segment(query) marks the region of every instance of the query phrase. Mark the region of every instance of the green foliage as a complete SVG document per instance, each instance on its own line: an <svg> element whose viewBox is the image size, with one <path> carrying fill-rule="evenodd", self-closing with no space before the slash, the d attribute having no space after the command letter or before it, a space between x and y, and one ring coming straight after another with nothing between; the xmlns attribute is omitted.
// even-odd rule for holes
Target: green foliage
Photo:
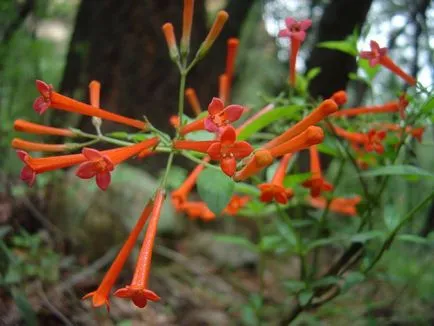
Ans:
<svg viewBox="0 0 434 326"><path fill-rule="evenodd" d="M197 182L198 192L202 199L208 206L210 210L217 214L221 213L225 207L226 207L230 200L234 191L235 186L235 182L221 171L216 169L206 168L200 175Z"/></svg>

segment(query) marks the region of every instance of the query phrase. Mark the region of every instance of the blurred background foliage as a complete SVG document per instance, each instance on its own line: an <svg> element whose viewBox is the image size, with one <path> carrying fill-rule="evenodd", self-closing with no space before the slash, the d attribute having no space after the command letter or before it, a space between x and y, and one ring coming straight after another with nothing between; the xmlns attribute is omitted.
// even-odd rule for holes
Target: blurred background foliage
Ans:
<svg viewBox="0 0 434 326"><path fill-rule="evenodd" d="M95 1L61 0L0 0L0 323L8 325L108 324L129 325L142 321L158 325L225 325L237 320L246 325L259 325L257 311L268 302L251 294L255 280L248 272L256 263L252 255L234 246L235 259L226 258L227 248L213 238L213 231L254 234L248 222L240 228L231 221L220 221L212 227L187 222L167 206L160 230L162 238L156 251L158 267L156 281L169 297L165 306L150 307L139 313L119 302L109 317L102 311L94 311L78 299L89 289L93 288L156 184L155 173L161 165L161 157L151 158L144 166L119 168L113 187L102 195L91 184L80 185L66 173L41 174L37 187L28 190L19 180L20 163L9 143L14 136L13 121L18 118L62 126L78 126L85 130L92 128L90 120L56 112L38 117L31 108L36 95L34 79L45 80L67 95L87 101L87 83L94 78L102 83L102 107L133 117L149 116L160 129L169 130L168 118L176 112L177 90L177 73L170 62L160 28L165 21L173 21L178 34L181 24L182 1L156 0ZM297 68L312 79L299 78L309 96L326 98L335 91L346 88L350 96L350 106L385 103L404 89L388 72L371 69L348 54L366 47L371 38L390 49L391 56L426 87L432 85L434 78L434 6L429 0L291 0L197 0L193 37L196 46L203 39L217 10L225 8L232 16L212 52L192 73L187 85L196 89L203 105L217 93L217 77L224 68L226 37L238 36L241 40L232 101L256 109L277 96L276 92L285 85L287 73L288 43L275 37L285 17L312 18L313 27L301 51ZM398 242L389 250L371 278L363 284L364 275L354 274L353 281L358 285L328 305L301 315L297 322L301 325L368 325L431 325L434 321L434 241L422 241L416 236ZM415 206L422 194L432 190L432 181L421 179L417 181L393 177L385 193L383 222ZM423 143L410 145L405 153L415 165L433 172L433 131L431 125L426 131ZM408 227L407 232L429 238L434 228L434 205L420 212ZM356 181L348 169L337 193L353 194ZM189 165L181 161L171 176L173 187L183 179ZM281 267L277 260L275 269L286 269L285 274L295 273L291 260ZM338 169L337 162L332 161L327 173L331 180ZM245 280L243 286L235 286L241 277ZM336 249L331 246L328 260ZM105 131L115 130L108 123ZM132 184L131 179L144 181ZM224 294L220 301L214 297Z"/></svg>

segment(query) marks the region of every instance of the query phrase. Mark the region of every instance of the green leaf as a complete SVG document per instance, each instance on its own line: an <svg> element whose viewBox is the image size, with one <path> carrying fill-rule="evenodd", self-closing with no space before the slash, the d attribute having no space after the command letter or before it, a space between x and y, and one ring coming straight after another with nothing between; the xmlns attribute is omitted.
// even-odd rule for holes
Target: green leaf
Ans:
<svg viewBox="0 0 434 326"><path fill-rule="evenodd" d="M292 187L295 185L301 184L303 182L307 180L311 177L312 174L309 172L305 173L303 173L293 174L288 175L284 178L284 182L283 183L285 187Z"/></svg>
<svg viewBox="0 0 434 326"><path fill-rule="evenodd" d="M356 56L358 53L356 45L353 40L350 37L345 40L341 41L328 41L319 43L317 46L321 48L326 48L340 51L348 54L352 56Z"/></svg>
<svg viewBox="0 0 434 326"><path fill-rule="evenodd" d="M310 81L316 77L321 71L321 68L320 67L316 67L311 69L307 72L306 77L306 78L309 82Z"/></svg>
<svg viewBox="0 0 434 326"><path fill-rule="evenodd" d="M307 288L307 286L305 282L297 280L288 280L283 282L283 286L290 292L292 293L296 293L306 288Z"/></svg>
<svg viewBox="0 0 434 326"><path fill-rule="evenodd" d="M416 244L420 244L425 245L430 244L430 243L429 239L417 235L409 234L402 234L397 236L397 239L402 241L411 242Z"/></svg>
<svg viewBox="0 0 434 326"><path fill-rule="evenodd" d="M415 166L409 165L391 165L377 168L367 171L361 173L362 176L367 177L377 176L392 175L408 176L409 177L418 178L422 177L427 178L434 178L434 174L428 171L422 169Z"/></svg>
<svg viewBox="0 0 434 326"><path fill-rule="evenodd" d="M200 174L198 178L197 183L198 192L203 201L207 204L210 210L216 214L220 214L229 202L233 194L235 186L235 182L220 170L215 169L207 168Z"/></svg>
<svg viewBox="0 0 434 326"><path fill-rule="evenodd" d="M258 118L253 122L244 128L240 133L238 137L239 140L244 140L265 127L278 120L287 119L296 119L299 115L299 111L303 107L295 105L290 106L278 107L264 114Z"/></svg>
<svg viewBox="0 0 434 326"><path fill-rule="evenodd" d="M283 239L287 242L290 247L296 247L297 243L297 237L293 229L290 227L285 223L278 219L273 219L279 233Z"/></svg>
<svg viewBox="0 0 434 326"><path fill-rule="evenodd" d="M254 243L253 243L248 239L240 236L222 235L215 235L214 237L217 241L221 241L221 242L233 244L245 247L257 253L258 249Z"/></svg>
<svg viewBox="0 0 434 326"><path fill-rule="evenodd" d="M378 65L374 67L371 67L368 60L358 60L358 64L359 66L367 76L369 81L372 81L378 73L380 70L381 65ZM363 78L359 77L360 78L365 81Z"/></svg>
<svg viewBox="0 0 434 326"><path fill-rule="evenodd" d="M276 235L269 235L262 237L262 238L260 242L260 247L261 251L271 251L281 247L282 238L280 236Z"/></svg>
<svg viewBox="0 0 434 326"><path fill-rule="evenodd" d="M380 237L384 237L384 232L378 231L372 230L374 231L370 231L359 233L351 237L351 241L354 242L361 242L363 243L369 240Z"/></svg>
<svg viewBox="0 0 434 326"><path fill-rule="evenodd" d="M395 208L391 205L387 205L384 210L384 221L387 228L390 231L394 230L396 226L400 223L400 215L396 212Z"/></svg>
<svg viewBox="0 0 434 326"><path fill-rule="evenodd" d="M24 293L17 289L12 290L12 295L14 299L15 303L18 308L21 315L24 320L26 325L35 326L39 325L38 324L37 318L36 314L26 296Z"/></svg>
<svg viewBox="0 0 434 326"><path fill-rule="evenodd" d="M311 289L307 289L299 293L298 298L300 305L303 306L307 305L311 299L313 295L313 291Z"/></svg>
<svg viewBox="0 0 434 326"><path fill-rule="evenodd" d="M434 108L434 96L430 96L432 97L422 106L421 111L425 113L432 113L432 112Z"/></svg>

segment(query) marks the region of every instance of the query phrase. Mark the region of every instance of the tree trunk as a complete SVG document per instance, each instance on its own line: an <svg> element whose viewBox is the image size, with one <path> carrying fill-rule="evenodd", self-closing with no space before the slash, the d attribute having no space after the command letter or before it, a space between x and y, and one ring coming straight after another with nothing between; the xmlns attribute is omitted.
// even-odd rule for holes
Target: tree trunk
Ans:
<svg viewBox="0 0 434 326"><path fill-rule="evenodd" d="M354 57L339 51L323 48L315 47L312 51L307 63L307 70L317 67L321 67L321 73L310 83L309 92L314 97L320 96L324 98L331 96L334 92L345 88L349 80L348 73L356 71L356 60ZM371 4L373 0L360 0L356 1L346 0L334 0L326 7L317 30L317 42L337 40L344 40L348 35L352 34L356 27L361 28L364 23Z"/></svg>
<svg viewBox="0 0 434 326"><path fill-rule="evenodd" d="M161 27L166 22L173 22L178 41L181 33L183 1L155 0L151 1L133 0L118 1L114 0L99 1L88 0L82 1L77 15L75 31L72 38L63 80L60 88L63 93L80 98L87 97L87 85L92 78L102 83L101 106L112 111L139 119L144 115L148 116L152 123L157 127L167 131L171 129L168 123L168 118L177 111L179 76L176 66L170 61L167 48ZM187 84L196 88L204 107L213 95L217 94L217 77L224 71L226 38L230 36L237 36L241 25L253 1L244 0L235 2L231 1L227 9L231 17L208 57L204 59L189 77ZM192 53L204 39L207 32L204 1L196 1L192 33ZM80 124L80 128L91 129L90 119L83 119ZM113 130L111 124L105 123L104 131Z"/></svg>

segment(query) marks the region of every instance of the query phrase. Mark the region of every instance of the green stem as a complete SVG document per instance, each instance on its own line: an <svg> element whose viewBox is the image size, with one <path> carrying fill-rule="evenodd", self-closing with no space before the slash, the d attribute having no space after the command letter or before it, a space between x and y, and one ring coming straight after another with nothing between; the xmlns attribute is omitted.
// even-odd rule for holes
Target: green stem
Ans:
<svg viewBox="0 0 434 326"><path fill-rule="evenodd" d="M390 234L384 243L382 247L376 256L370 264L364 271L365 274L370 271L376 264L380 260L384 253L390 246L395 237L400 230L414 215L417 212L434 198L434 190L416 206L409 212L406 215Z"/></svg>
<svg viewBox="0 0 434 326"><path fill-rule="evenodd" d="M122 146L127 146L134 145L134 143L124 141L105 136L101 135L101 136L88 133L84 132L83 131L74 129L75 134L82 137L87 138L98 140L117 145Z"/></svg>
<svg viewBox="0 0 434 326"><path fill-rule="evenodd" d="M178 115L180 123L179 127L177 130L176 135L176 139L180 138L179 137L179 131L182 127L183 126L183 122L184 102L184 98L186 83L186 79L188 71L188 70L184 69L180 70L180 84L178 102Z"/></svg>

